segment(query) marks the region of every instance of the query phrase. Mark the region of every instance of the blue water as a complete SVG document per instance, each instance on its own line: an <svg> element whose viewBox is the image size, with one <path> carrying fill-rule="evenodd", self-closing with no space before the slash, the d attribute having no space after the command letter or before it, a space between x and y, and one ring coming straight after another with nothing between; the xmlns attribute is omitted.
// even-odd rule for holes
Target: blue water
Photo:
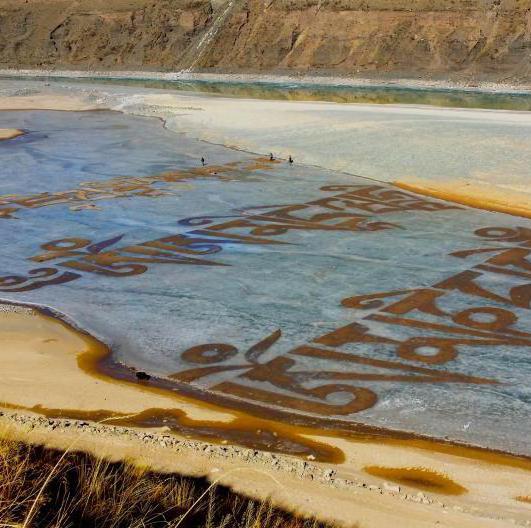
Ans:
<svg viewBox="0 0 531 528"><path fill-rule="evenodd" d="M529 455L531 376L529 321L531 222L525 219L464 208L396 191L393 187L348 175L282 162L256 161L258 156L196 141L165 130L159 120L106 112L0 111L0 128L23 128L27 135L0 143L0 233L2 237L0 298L52 306L113 347L116 359L157 376L175 375L202 389L325 421L332 418L445 437ZM388 292L381 298L369 299L369 305L352 297ZM205 367L214 368L193 376L182 372ZM490 249L467 255L456 251ZM269 335L269 344L252 349Z"/></svg>

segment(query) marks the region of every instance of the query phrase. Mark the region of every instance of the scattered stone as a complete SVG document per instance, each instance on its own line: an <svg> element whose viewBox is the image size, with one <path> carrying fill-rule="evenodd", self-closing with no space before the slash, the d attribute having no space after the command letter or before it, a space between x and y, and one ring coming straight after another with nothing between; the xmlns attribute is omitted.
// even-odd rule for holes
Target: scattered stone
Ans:
<svg viewBox="0 0 531 528"><path fill-rule="evenodd" d="M399 487L401 486L393 484L386 482L385 481L383 485L385 490L394 493L400 493L401 488Z"/></svg>
<svg viewBox="0 0 531 528"><path fill-rule="evenodd" d="M326 470L325 469L323 476L324 480L332 480L335 475L336 475L336 471L330 468Z"/></svg>
<svg viewBox="0 0 531 528"><path fill-rule="evenodd" d="M146 381L151 379L151 376L145 372L141 371L137 371L136 374L137 379L142 381Z"/></svg>

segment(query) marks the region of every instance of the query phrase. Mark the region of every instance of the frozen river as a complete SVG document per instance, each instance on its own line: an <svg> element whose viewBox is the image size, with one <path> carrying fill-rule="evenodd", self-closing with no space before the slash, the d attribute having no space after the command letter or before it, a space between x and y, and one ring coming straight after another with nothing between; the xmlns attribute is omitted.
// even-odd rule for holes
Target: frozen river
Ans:
<svg viewBox="0 0 531 528"><path fill-rule="evenodd" d="M283 162L198 141L166 130L157 119L128 116L115 112L0 111L0 127L25 129L27 135L0 143L0 294L4 299L41 304L62 312L112 347L115 360L168 381L185 393L191 386L196 397L303 424L346 429L357 422L442 437L530 455L531 343L529 304L531 299L531 220L464 208L402 192L389 185L333 171Z"/></svg>

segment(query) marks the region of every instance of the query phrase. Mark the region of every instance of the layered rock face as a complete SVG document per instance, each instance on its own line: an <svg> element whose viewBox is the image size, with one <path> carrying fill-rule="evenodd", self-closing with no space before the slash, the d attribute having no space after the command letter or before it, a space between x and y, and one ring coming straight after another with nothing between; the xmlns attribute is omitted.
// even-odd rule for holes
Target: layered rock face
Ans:
<svg viewBox="0 0 531 528"><path fill-rule="evenodd" d="M203 64L208 67L273 69L322 70L353 73L360 72L382 72L398 75L416 75L464 73L491 76L501 79L507 77L529 78L531 67L531 1L441 0L334 0L320 3L316 0L277 0L266 9L259 0L251 0L246 8L235 14L225 28L222 42L231 42L229 47L222 45L213 49Z"/></svg>
<svg viewBox="0 0 531 528"><path fill-rule="evenodd" d="M184 56L194 38L206 30L213 17L213 5L207 0L40 0L0 0L0 65L22 68L27 67L44 68L48 67L86 69L175 69L185 60Z"/></svg>
<svg viewBox="0 0 531 528"><path fill-rule="evenodd" d="M147 70L178 70L185 69L242 72L304 72L346 75L374 75L394 77L472 78L512 82L529 82L531 78L531 0L216 0L0 0L0 67Z"/></svg>

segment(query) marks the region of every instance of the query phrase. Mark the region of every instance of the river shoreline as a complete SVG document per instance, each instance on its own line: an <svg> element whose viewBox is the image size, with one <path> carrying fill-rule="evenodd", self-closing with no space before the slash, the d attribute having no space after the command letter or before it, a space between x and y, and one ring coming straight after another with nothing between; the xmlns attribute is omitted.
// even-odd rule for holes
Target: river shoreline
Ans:
<svg viewBox="0 0 531 528"><path fill-rule="evenodd" d="M531 94L531 84L519 84L501 83L489 81L480 81L472 83L468 81L415 79L411 78L382 78L312 75L259 74L245 73L208 73L184 71L176 72L141 71L65 70L13 69L0 69L0 78L27 78L32 79L47 78L67 80L72 79L89 79L95 81L99 79L182 81L199 81L237 83L260 83L273 85L295 83L300 86L347 87L389 87L419 90L426 89L435 89L456 91L510 94Z"/></svg>
<svg viewBox="0 0 531 528"><path fill-rule="evenodd" d="M418 449L448 454L531 471L531 456L418 434L413 432L382 428L364 424L327 420L321 421L305 420L304 414L296 417L291 414L273 413L269 417L262 408L257 411L261 418L242 402L226 400L217 401L208 393L202 399L200 391L182 391L177 384L155 377L145 380L137 377L137 371L113 359L112 349L63 315L48 307L13 302L0 299L0 316L21 316L28 321L22 323L24 329L31 335L33 322L38 321L40 328L49 322L58 324L61 329L80 338L86 347L85 351L77 353L76 364L84 375L108 383L139 390L146 395L154 394L177 399L178 404L197 404L210 414L231 415L230 421L194 420L180 419L188 428L176 426L174 434L189 430L192 435L195 427L197 437L204 436L212 441L227 435L230 430L236 433L232 438L240 446L283 452L268 442L261 445L260 440L252 440L256 430L265 431L272 427L276 429L273 435L279 438L279 444L298 443L308 448L309 455L288 451L282 454L301 456L323 462L342 463L343 459L339 451L328 450L318 443L305 442L304 438L313 436L350 441L387 443L391 445L414 445ZM73 419L110 420L127 425L144 427L148 423L171 423L173 414L169 409L161 409L148 415L149 420L142 420L142 412L130 414L129 408L120 412L99 410L94 412L84 409L56 409L39 403L33 407L11 404L12 408L24 411L36 412L52 419L64 414ZM206 434L209 426L215 434ZM17 349L17 356L25 353Z"/></svg>

